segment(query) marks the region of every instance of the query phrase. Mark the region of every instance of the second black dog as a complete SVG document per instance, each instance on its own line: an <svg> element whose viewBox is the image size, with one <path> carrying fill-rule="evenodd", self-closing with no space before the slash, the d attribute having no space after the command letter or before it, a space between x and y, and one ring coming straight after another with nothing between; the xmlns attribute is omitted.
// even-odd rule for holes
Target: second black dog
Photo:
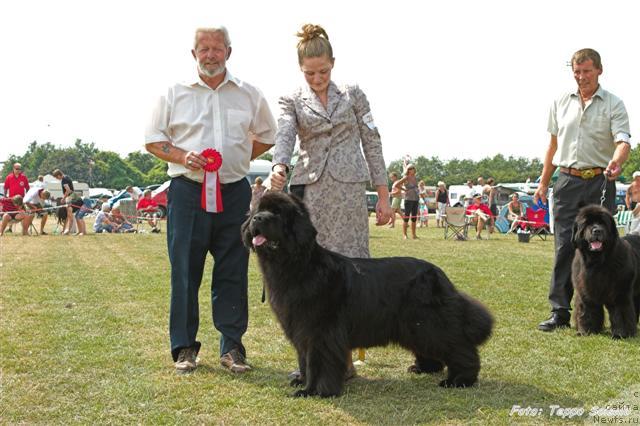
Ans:
<svg viewBox="0 0 640 426"><path fill-rule="evenodd" d="M611 326L612 338L623 338L635 336L640 312L640 236L632 234L620 238L613 217L609 211L597 205L589 205L580 210L574 223L573 232L573 241L576 251L572 266L572 279L575 292L575 319L578 333L582 335L602 332L604 323L604 307L608 309Z"/></svg>

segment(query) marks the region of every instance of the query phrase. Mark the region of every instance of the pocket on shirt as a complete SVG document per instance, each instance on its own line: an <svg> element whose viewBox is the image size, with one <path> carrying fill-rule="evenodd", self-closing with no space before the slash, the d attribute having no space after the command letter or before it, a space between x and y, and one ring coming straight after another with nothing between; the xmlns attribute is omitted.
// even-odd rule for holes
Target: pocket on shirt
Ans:
<svg viewBox="0 0 640 426"><path fill-rule="evenodd" d="M243 142L247 139L251 121L251 116L247 111L229 109L227 112L227 136L234 141Z"/></svg>

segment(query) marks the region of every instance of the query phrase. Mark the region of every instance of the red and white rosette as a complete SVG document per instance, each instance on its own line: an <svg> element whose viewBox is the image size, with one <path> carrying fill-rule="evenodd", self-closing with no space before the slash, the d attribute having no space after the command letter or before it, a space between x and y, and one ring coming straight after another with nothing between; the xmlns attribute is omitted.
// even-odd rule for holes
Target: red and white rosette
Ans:
<svg viewBox="0 0 640 426"><path fill-rule="evenodd" d="M218 213L223 211L222 198L218 173L218 171L222 164L222 156L216 149L207 148L200 154L205 157L207 163L204 167L205 172L201 195L201 207L207 211L207 212Z"/></svg>

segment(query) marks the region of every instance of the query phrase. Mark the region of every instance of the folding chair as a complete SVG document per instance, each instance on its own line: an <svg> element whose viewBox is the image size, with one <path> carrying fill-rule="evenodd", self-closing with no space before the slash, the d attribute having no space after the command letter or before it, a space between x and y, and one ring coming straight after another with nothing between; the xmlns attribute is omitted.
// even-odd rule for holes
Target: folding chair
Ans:
<svg viewBox="0 0 640 426"><path fill-rule="evenodd" d="M547 233L550 233L550 229L548 223L545 222L544 218L546 214L546 210L542 209L535 210L531 207L527 207L525 211L525 220L520 222L521 229L528 230L532 235L536 235L543 240L546 240Z"/></svg>
<svg viewBox="0 0 640 426"><path fill-rule="evenodd" d="M463 207L457 207L447 206L445 207L444 224L444 238L446 239L455 238L459 240L467 240L469 223L465 208Z"/></svg>
<svg viewBox="0 0 640 426"><path fill-rule="evenodd" d="M619 210L614 216L614 217L618 230L622 229L627 233L628 227L633 219L633 210Z"/></svg>

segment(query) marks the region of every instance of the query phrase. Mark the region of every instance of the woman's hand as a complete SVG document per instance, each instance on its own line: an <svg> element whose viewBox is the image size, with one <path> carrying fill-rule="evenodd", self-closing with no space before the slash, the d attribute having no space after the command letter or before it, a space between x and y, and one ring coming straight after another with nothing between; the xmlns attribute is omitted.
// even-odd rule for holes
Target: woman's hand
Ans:
<svg viewBox="0 0 640 426"><path fill-rule="evenodd" d="M286 176L287 170L285 165L281 164L274 165L271 173L268 179L269 184L268 189L275 191L282 191L286 183Z"/></svg>
<svg viewBox="0 0 640 426"><path fill-rule="evenodd" d="M381 200L379 199L376 205L376 226L380 226L388 224L392 217L394 213L389 204L387 200Z"/></svg>
<svg viewBox="0 0 640 426"><path fill-rule="evenodd" d="M378 185L376 188L378 196L378 200L376 204L376 225L380 226L388 224L395 212L391 208L389 202L389 194L388 189L386 185Z"/></svg>

